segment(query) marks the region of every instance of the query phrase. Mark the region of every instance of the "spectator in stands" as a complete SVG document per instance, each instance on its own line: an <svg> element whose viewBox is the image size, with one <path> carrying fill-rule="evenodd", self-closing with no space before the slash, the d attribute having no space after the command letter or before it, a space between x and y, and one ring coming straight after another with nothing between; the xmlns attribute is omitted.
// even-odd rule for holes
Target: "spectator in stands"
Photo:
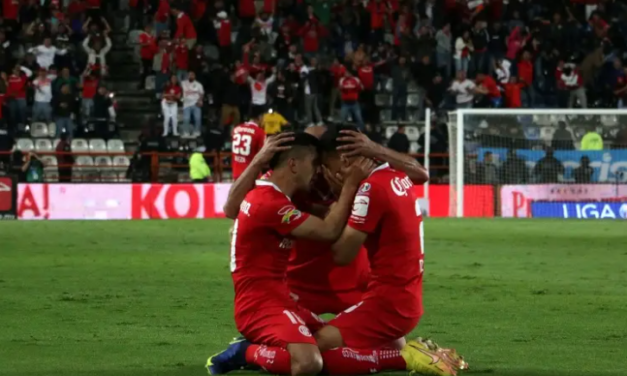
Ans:
<svg viewBox="0 0 627 376"><path fill-rule="evenodd" d="M256 74L254 80L251 76L247 77L247 81L249 85L251 92L252 100L252 104L251 109L253 114L260 114L265 112L267 107L268 99L267 92L268 86L274 82L276 77L273 70L273 74L266 79L264 71L260 71Z"/></svg>
<svg viewBox="0 0 627 376"><path fill-rule="evenodd" d="M155 86L156 92L160 94L163 90L164 85L166 85L169 79L169 77L173 68L173 60L172 45L165 39L161 39L159 43L159 48L153 59L153 69L156 73L155 80Z"/></svg>
<svg viewBox="0 0 627 376"><path fill-rule="evenodd" d="M408 89L408 84L412 76L405 57L403 56L398 58L398 62L392 68L391 76L392 74L392 120L406 120L406 112Z"/></svg>
<svg viewBox="0 0 627 376"><path fill-rule="evenodd" d="M529 175L527 166L524 160L517 155L515 149L508 149L506 160L501 166L500 173L500 182L503 184L525 184L529 182Z"/></svg>
<svg viewBox="0 0 627 376"><path fill-rule="evenodd" d="M69 85L62 86L60 94L54 98L54 110L56 127L58 136L62 133L67 133L71 139L74 132L74 124L72 118L73 113L75 109L74 106L76 102L75 98L71 92Z"/></svg>
<svg viewBox="0 0 627 376"><path fill-rule="evenodd" d="M190 71L188 74L188 79L182 82L181 86L182 90L183 111L184 121L183 137L197 137L201 135L201 125L202 109L204 97L204 89L202 84L196 80L195 73ZM192 116L194 120L194 129L189 128Z"/></svg>
<svg viewBox="0 0 627 376"><path fill-rule="evenodd" d="M522 90L525 84L518 82L518 77L512 76L509 81L509 83L503 85L504 90L505 102L505 108L522 108Z"/></svg>
<svg viewBox="0 0 627 376"><path fill-rule="evenodd" d="M162 103L161 103L163 119L163 132L162 136L166 138L170 133L174 136L178 136L178 103L181 99L182 91L176 75L172 75L168 84L164 88L162 96Z"/></svg>
<svg viewBox="0 0 627 376"><path fill-rule="evenodd" d="M73 94L77 93L78 84L78 80L70 74L70 69L66 67L61 70L61 74L52 82L53 97L60 94L61 88L66 85L69 86L70 90Z"/></svg>
<svg viewBox="0 0 627 376"><path fill-rule="evenodd" d="M97 92L100 81L96 73L88 69L82 76L82 82L78 85L82 89L81 102L82 112L82 116L86 119L90 119L92 116L94 104L94 98Z"/></svg>
<svg viewBox="0 0 627 376"><path fill-rule="evenodd" d="M235 73L231 73L228 81L222 92L221 125L224 126L231 124L239 124L241 120L241 116L239 108L241 105L240 88L236 81Z"/></svg>
<svg viewBox="0 0 627 376"><path fill-rule="evenodd" d="M141 74L140 78L139 89L145 88L147 77L153 74L153 59L157 51L156 39L153 34L152 24L147 23L139 36L141 66Z"/></svg>
<svg viewBox="0 0 627 376"><path fill-rule="evenodd" d="M498 168L494 162L492 152L486 151L483 156L483 160L477 164L477 175L480 184L489 184L493 185L499 183L499 177Z"/></svg>
<svg viewBox="0 0 627 376"><path fill-rule="evenodd" d="M575 150L572 133L567 129L567 124L563 121L559 121L558 126L553 135L551 145L554 150Z"/></svg>
<svg viewBox="0 0 627 376"><path fill-rule="evenodd" d="M379 128L369 123L365 123L365 133L368 137L369 139L378 144L383 144L383 136L381 133Z"/></svg>
<svg viewBox="0 0 627 376"><path fill-rule="evenodd" d="M587 100L585 88L583 86L583 81L581 76L575 64L570 63L564 65L561 77L560 78L569 92L569 96L568 107L573 109L578 99L581 108L587 108Z"/></svg>
<svg viewBox="0 0 627 376"><path fill-rule="evenodd" d="M604 150L603 138L601 134L597 132L596 126L592 125L594 126L590 126L586 133L581 140L581 145L580 150Z"/></svg>
<svg viewBox="0 0 627 376"><path fill-rule="evenodd" d="M115 121L116 116L115 105L113 98L113 94L109 92L106 86L101 84L98 88L96 95L94 96L93 117L95 120L95 129L96 137L106 139L110 138L109 129L109 124L111 121Z"/></svg>
<svg viewBox="0 0 627 376"><path fill-rule="evenodd" d="M453 82L448 90L456 96L456 104L457 108L470 108L473 106L474 94L476 87L475 83L467 78L465 70L458 70L456 78Z"/></svg>
<svg viewBox="0 0 627 376"><path fill-rule="evenodd" d="M211 170L207 164L203 155L205 151L205 147L201 146L196 149L191 155L189 159L189 171L190 177L194 183L206 183L211 176Z"/></svg>
<svg viewBox="0 0 627 376"><path fill-rule="evenodd" d="M454 57L455 63L455 67L456 71L462 71L466 73L468 71L468 67L471 55L474 49L470 36L470 32L466 30L456 39L455 46L455 53Z"/></svg>
<svg viewBox="0 0 627 376"><path fill-rule="evenodd" d="M313 126L314 124L321 125L323 124L323 119L318 104L320 97L321 91L320 87L324 81L323 74L319 68L316 58L312 57L309 64L301 67L300 71L301 85L303 92L305 112L305 124L308 126Z"/></svg>
<svg viewBox="0 0 627 376"><path fill-rule="evenodd" d="M346 71L346 67L340 63L338 58L335 58L329 70L331 75L332 83L332 87L330 95L329 108L329 119L332 119L335 111L337 101L340 97L340 93L339 84L340 80L345 76Z"/></svg>
<svg viewBox="0 0 627 376"><path fill-rule="evenodd" d="M214 28L216 29L218 46L219 48L219 55L221 63L225 65L229 64L232 60L232 43L231 39L232 33L232 27L231 22L226 11L219 11L214 22Z"/></svg>
<svg viewBox="0 0 627 376"><path fill-rule="evenodd" d="M494 67L494 71L496 76L497 81L502 85L506 85L506 84L510 83L511 71L511 64L508 60L503 58L495 59Z"/></svg>
<svg viewBox="0 0 627 376"><path fill-rule="evenodd" d="M448 22L436 33L435 38L437 43L436 50L436 56L437 66L445 76L449 77L452 72L452 41L451 26L449 22Z"/></svg>
<svg viewBox="0 0 627 376"><path fill-rule="evenodd" d="M437 73L432 79L431 85L427 86L426 91L425 102L428 107L433 110L437 110L441 108L444 104L445 97L447 92L447 87L445 83L441 74Z"/></svg>
<svg viewBox="0 0 627 376"><path fill-rule="evenodd" d="M562 181L565 169L563 165L555 156L552 148L547 148L545 156L538 161L534 167L533 172L536 183L557 183Z"/></svg>
<svg viewBox="0 0 627 376"><path fill-rule="evenodd" d="M52 119L52 109L51 105L52 97L52 81L47 76L47 72L45 68L41 68L36 79L32 82L35 89L33 106L32 111L32 119L35 121L41 121L50 122Z"/></svg>
<svg viewBox="0 0 627 376"><path fill-rule="evenodd" d="M11 74L8 79L7 96L9 99L9 108L12 122L14 125L19 124L25 124L26 120L27 110L26 94L28 83L28 78L33 75L31 70L17 64L13 69Z"/></svg>
<svg viewBox="0 0 627 376"><path fill-rule="evenodd" d="M522 84L523 103L526 107L530 108L534 106L535 102L535 94L533 86L533 76L534 74L533 65L531 61L531 53L526 50L522 52L522 56L517 65L519 82Z"/></svg>
<svg viewBox="0 0 627 376"><path fill-rule="evenodd" d="M176 22L176 32L174 36L175 39L184 38L187 46L188 50L192 49L196 43L197 36L195 28L191 20L187 14L183 10L178 8L180 5L175 6L173 5L171 9L171 13L175 16Z"/></svg>
<svg viewBox="0 0 627 376"><path fill-rule="evenodd" d="M43 39L43 44L29 49L29 52L34 54L40 67L44 68L47 70L54 62L56 55L63 55L67 53L67 49L57 49L52 43L52 39L49 35Z"/></svg>
<svg viewBox="0 0 627 376"><path fill-rule="evenodd" d="M60 140L55 149L58 166L59 178L59 182L71 182L72 174L72 166L74 162L73 154L72 156L71 151L71 145L67 133L62 133L60 136Z"/></svg>
<svg viewBox="0 0 627 376"><path fill-rule="evenodd" d="M409 153L410 147L410 142L405 132L405 127L399 124L399 125L396 131L390 138L387 145L389 148L400 153L404 153L405 154Z"/></svg>
<svg viewBox="0 0 627 376"><path fill-rule="evenodd" d="M484 96L484 98L487 102L487 105L481 107L489 107L498 108L502 106L502 100L501 93L494 79L490 76L483 73L478 73L476 80L476 91Z"/></svg>
<svg viewBox="0 0 627 376"><path fill-rule="evenodd" d="M473 75L488 73L489 58L488 49L488 45L490 41L490 37L487 30L487 23L482 20L477 20L472 30L472 44L473 48L471 60L471 64Z"/></svg>
<svg viewBox="0 0 627 376"><path fill-rule="evenodd" d="M176 71L176 75L179 82L183 82L187 79L187 75L189 68L189 58L190 52L186 44L186 40L182 37L177 39L174 48L174 64Z"/></svg>
<svg viewBox="0 0 627 376"><path fill-rule="evenodd" d="M111 40L108 35L111 30L108 24L102 17L101 20L105 25L105 29L101 35L99 31L95 32L90 32L84 40L82 46L88 56L87 62L89 69L100 71L100 76L106 76L108 73L108 67L106 61L106 57L112 46Z"/></svg>
<svg viewBox="0 0 627 376"><path fill-rule="evenodd" d="M27 182L27 172L30 166L30 152L25 153L19 150L15 149L12 155L9 172L13 175L17 177L18 182L23 183Z"/></svg>
<svg viewBox="0 0 627 376"><path fill-rule="evenodd" d="M280 133L285 126L289 125L288 121L279 113L271 109L267 113L263 115L262 122L263 128L266 134L266 135L270 135Z"/></svg>
<svg viewBox="0 0 627 376"><path fill-rule="evenodd" d="M359 79L353 75L349 70L345 70L344 77L340 78L339 85L340 93L342 101L341 112L341 118L342 122L347 122L350 115L361 130L364 126L360 105L358 104L359 94L362 89L362 85Z"/></svg>
<svg viewBox="0 0 627 376"><path fill-rule="evenodd" d="M573 175L575 183L582 184L592 183L592 177L594 170L590 165L590 160L588 156L582 156L580 160L580 166L573 170Z"/></svg>

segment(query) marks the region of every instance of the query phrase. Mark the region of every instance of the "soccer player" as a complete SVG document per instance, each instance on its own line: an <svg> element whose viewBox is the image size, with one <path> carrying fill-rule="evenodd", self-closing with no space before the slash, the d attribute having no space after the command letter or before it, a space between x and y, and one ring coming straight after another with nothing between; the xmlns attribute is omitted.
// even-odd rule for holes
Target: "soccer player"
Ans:
<svg viewBox="0 0 627 376"><path fill-rule="evenodd" d="M232 167L233 181L237 180L263 146L266 137L263 128L261 127L262 123L263 113L259 113L250 121L242 123L234 128L232 136L232 159L231 163Z"/></svg>
<svg viewBox="0 0 627 376"><path fill-rule="evenodd" d="M331 313L337 314L360 302L369 280L370 267L364 248L349 265L339 266L334 263L332 252L322 252L323 247L330 250L331 243L305 239L296 239L293 251L288 264L287 280L291 295L300 305L317 314ZM424 168L412 157L395 152L373 142L364 134L346 129L342 131L343 151L349 156L364 155L377 160L389 163L398 169L406 172L417 185L428 181L428 176ZM269 146L264 148L267 155L255 159L249 166L246 176L242 176L233 185L224 209L226 216L233 219L237 216L240 205L244 197L254 186L254 182L280 143L290 140L290 134L281 134L268 139ZM322 174L317 174L309 192L297 192L294 202L314 213L324 213L335 199ZM306 132L319 138L326 130L325 126L308 127Z"/></svg>

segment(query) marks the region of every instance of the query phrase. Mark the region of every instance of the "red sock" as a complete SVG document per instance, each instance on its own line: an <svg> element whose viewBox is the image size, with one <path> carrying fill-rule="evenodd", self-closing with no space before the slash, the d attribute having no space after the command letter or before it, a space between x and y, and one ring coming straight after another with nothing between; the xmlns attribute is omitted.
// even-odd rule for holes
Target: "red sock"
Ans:
<svg viewBox="0 0 627 376"><path fill-rule="evenodd" d="M324 367L328 374L335 375L358 375L374 373L384 371L406 370L406 363L399 350L359 350L348 348L338 348L321 353L324 363Z"/></svg>
<svg viewBox="0 0 627 376"><path fill-rule="evenodd" d="M272 374L287 375L291 375L291 358L289 353L286 349L278 347L269 347L262 345L250 345L246 352L246 360L248 364L256 365Z"/></svg>

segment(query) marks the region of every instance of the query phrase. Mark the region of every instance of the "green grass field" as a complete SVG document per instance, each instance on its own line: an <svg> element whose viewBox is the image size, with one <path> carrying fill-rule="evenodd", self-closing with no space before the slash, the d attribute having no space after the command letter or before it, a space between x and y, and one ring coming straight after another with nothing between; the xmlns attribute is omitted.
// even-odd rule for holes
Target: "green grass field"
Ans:
<svg viewBox="0 0 627 376"><path fill-rule="evenodd" d="M229 274L227 230L231 222L224 220L188 221L84 222L0 222L0 375L85 376L182 376L203 375L206 357L222 348L236 333L232 319L232 288ZM470 361L472 375L519 376L606 375L627 376L627 234L625 222L516 220L426 220L425 316L414 334L432 337L442 344L457 348Z"/></svg>

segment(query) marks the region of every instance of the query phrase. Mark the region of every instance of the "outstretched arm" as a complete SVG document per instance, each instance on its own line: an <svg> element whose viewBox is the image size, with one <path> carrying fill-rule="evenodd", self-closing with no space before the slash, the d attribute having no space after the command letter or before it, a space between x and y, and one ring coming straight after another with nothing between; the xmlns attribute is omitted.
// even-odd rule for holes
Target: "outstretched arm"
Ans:
<svg viewBox="0 0 627 376"><path fill-rule="evenodd" d="M341 130L342 136L337 140L348 143L341 146L337 149L348 156L353 156L360 155L364 156L388 163L395 169L405 172L414 184L423 184L429 180L429 175L425 168L414 158L409 155L399 153L376 143L370 140L365 134L349 130Z"/></svg>
<svg viewBox="0 0 627 376"><path fill-rule="evenodd" d="M228 197L223 209L226 217L233 219L237 217L241 203L249 191L253 189L255 185L255 181L275 153L289 149L289 146L280 146L285 143L293 140L293 133L284 133L273 137L269 137L263 147L243 173L231 186Z"/></svg>

